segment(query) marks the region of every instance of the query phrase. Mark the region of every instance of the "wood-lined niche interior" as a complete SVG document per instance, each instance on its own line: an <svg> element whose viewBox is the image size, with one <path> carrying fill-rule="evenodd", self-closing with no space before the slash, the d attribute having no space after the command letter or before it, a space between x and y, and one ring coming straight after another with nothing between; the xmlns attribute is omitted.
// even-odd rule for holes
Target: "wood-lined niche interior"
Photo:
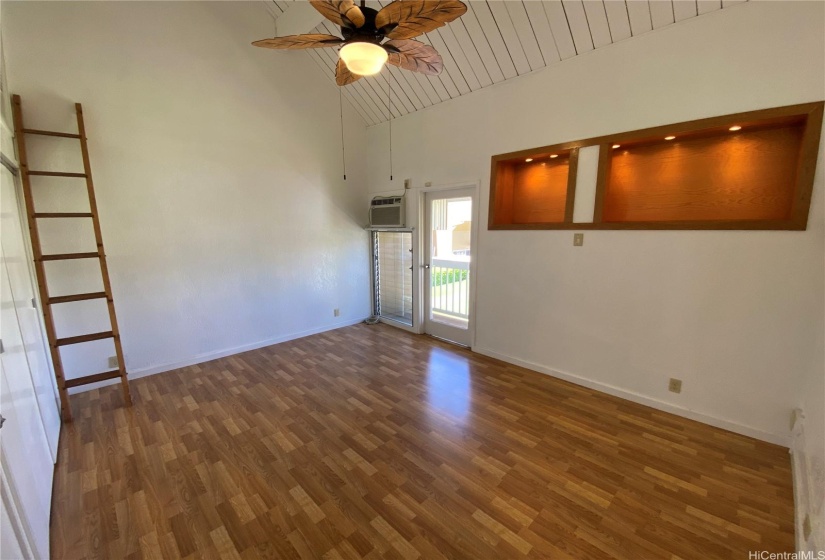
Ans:
<svg viewBox="0 0 825 560"><path fill-rule="evenodd" d="M576 176L577 160L577 150L567 150L526 152L514 157L493 161L492 172L495 178L492 189L489 227L493 229L499 228L540 227L547 224L559 224L571 221L574 198L573 191Z"/></svg>
<svg viewBox="0 0 825 560"><path fill-rule="evenodd" d="M790 218L793 190L786 187L794 179L804 126L802 121L785 126L751 127L746 125L746 129L680 138L667 142L660 139L613 149L605 189L602 222L692 221L725 220L781 220Z"/></svg>
<svg viewBox="0 0 825 560"><path fill-rule="evenodd" d="M823 102L815 102L673 124L494 156L491 179L490 229L751 229L802 230L806 229L823 116ZM600 146L593 222L572 223L572 209L576 194L577 148L595 145ZM566 153L574 163L568 167L566 194L561 196L562 170L535 172L536 154Z"/></svg>

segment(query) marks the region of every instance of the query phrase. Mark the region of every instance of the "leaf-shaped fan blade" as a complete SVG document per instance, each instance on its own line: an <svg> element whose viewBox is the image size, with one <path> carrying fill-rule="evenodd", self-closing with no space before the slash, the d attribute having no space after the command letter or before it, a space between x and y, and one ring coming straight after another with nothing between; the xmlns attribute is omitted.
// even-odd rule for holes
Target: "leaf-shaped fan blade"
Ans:
<svg viewBox="0 0 825 560"><path fill-rule="evenodd" d="M294 35L261 40L253 42L252 45L260 47L276 49L297 49L318 48L333 47L339 45L344 42L341 38L331 35L323 34L304 34L302 35Z"/></svg>
<svg viewBox="0 0 825 560"><path fill-rule="evenodd" d="M350 22L357 28L362 27L365 22L365 17L360 9L353 0L310 0L311 5L329 20L340 26L347 26Z"/></svg>
<svg viewBox="0 0 825 560"><path fill-rule="evenodd" d="M342 86L348 85L361 78L362 76L354 74L350 71L342 59L339 58L336 69L336 81L337 85Z"/></svg>
<svg viewBox="0 0 825 560"><path fill-rule="evenodd" d="M443 70L443 63L442 59L436 50L430 46L415 40L392 40L387 42L383 46L388 50L388 63L404 69L429 75L437 75Z"/></svg>
<svg viewBox="0 0 825 560"><path fill-rule="evenodd" d="M396 0L379 11L375 19L375 25L377 29L384 29L386 38L393 39L409 39L438 28L458 18L467 11L466 5L458 0Z"/></svg>

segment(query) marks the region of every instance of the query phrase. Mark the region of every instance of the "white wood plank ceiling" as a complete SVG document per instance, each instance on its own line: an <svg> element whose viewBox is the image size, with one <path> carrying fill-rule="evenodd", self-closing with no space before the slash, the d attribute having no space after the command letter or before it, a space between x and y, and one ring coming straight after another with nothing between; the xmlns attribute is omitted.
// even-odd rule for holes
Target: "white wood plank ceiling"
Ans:
<svg viewBox="0 0 825 560"><path fill-rule="evenodd" d="M687 19L725 8L745 0L463 0L468 6L468 12L459 19L417 39L436 48L444 59L444 70L439 76L428 76L403 70L388 65L381 75L363 79L343 88L343 94L369 125L374 125L474 91L545 67L559 61ZM306 52L333 84L338 54L336 48L306 50ZM292 2L267 0L267 7L276 18L290 8ZM314 29L305 32L327 33L340 36L340 31L332 22L325 21ZM369 0L366 5L377 10L389 4L390 0ZM392 93L388 105L388 86Z"/></svg>

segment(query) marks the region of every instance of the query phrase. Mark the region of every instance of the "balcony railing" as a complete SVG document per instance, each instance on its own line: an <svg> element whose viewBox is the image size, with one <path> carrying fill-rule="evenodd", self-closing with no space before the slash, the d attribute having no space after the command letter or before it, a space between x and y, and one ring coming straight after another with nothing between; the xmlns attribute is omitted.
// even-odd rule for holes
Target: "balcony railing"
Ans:
<svg viewBox="0 0 825 560"><path fill-rule="evenodd" d="M452 259L433 259L431 265L431 290L430 294L432 305L433 318L437 320L441 318L450 323L465 327L469 314L470 290L470 268L469 256Z"/></svg>

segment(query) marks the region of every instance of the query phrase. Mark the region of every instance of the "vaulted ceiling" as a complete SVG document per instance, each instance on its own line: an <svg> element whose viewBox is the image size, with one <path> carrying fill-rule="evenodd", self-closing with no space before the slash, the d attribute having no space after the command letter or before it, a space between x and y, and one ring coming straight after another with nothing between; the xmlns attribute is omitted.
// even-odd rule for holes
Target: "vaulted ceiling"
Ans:
<svg viewBox="0 0 825 560"><path fill-rule="evenodd" d="M444 70L439 76L427 76L402 70L388 65L381 75L360 80L343 88L344 95L369 125L374 125L430 106L527 73L608 45L748 0L463 0L468 6L468 12L456 21L415 39L434 46L444 58ZM336 48L306 50L307 54L333 83L338 54ZM276 18L294 6L289 2L268 0L267 6ZM303 31L340 35L340 30L330 22L325 21L312 30ZM366 5L380 11L390 0L369 0Z"/></svg>

